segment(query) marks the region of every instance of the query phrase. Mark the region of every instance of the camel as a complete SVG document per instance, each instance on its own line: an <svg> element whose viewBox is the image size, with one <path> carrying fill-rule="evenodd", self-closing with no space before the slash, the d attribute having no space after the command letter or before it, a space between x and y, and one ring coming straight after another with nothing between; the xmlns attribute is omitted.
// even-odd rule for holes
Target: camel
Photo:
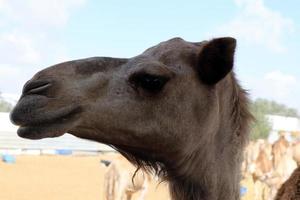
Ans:
<svg viewBox="0 0 300 200"><path fill-rule="evenodd" d="M272 148L271 144L266 141L260 139L256 141L255 142L251 141L249 143L246 147L244 153L244 160L242 164L242 171L245 172L252 174L257 178L260 177L264 179L265 175L269 175L272 171L272 158L271 151L272 153Z"/></svg>
<svg viewBox="0 0 300 200"><path fill-rule="evenodd" d="M281 177L284 182L297 167L297 163L294 159L293 150L289 143L284 137L282 134L279 139L274 143L272 147L273 161L274 172Z"/></svg>
<svg viewBox="0 0 300 200"><path fill-rule="evenodd" d="M289 177L297 167L297 163L293 158L292 149L288 149L286 152L286 154L282 156L282 157L279 161L277 167L276 165L276 169L274 166L274 171L282 177L283 181L287 180Z"/></svg>
<svg viewBox="0 0 300 200"><path fill-rule="evenodd" d="M132 200L133 195L137 194L138 196L137 200L144 200L145 195L147 191L149 183L150 183L151 179L150 175L140 170L136 172L136 168L130 163L122 158L115 158L108 167L104 177L104 182L105 200Z"/></svg>
<svg viewBox="0 0 300 200"><path fill-rule="evenodd" d="M255 142L251 141L248 143L244 150L244 159L242 165L242 170L243 172L254 173L256 166L255 168L255 164L254 164L257 158L258 157L261 140L259 140Z"/></svg>
<svg viewBox="0 0 300 200"><path fill-rule="evenodd" d="M296 161L298 166L299 166L300 162L300 143L299 141L295 143L292 145L293 157L293 159Z"/></svg>
<svg viewBox="0 0 300 200"><path fill-rule="evenodd" d="M168 182L172 200L236 200L240 198L240 172L243 149L248 141L249 129L253 117L249 111L247 92L240 86L233 71L236 42L235 38L225 37L199 42L188 42L180 38L174 38L161 43L146 50L138 56L126 58L96 57L65 62L47 68L39 72L30 80L24 86L21 97L11 113L11 121L20 127L17 132L20 137L32 139L37 139L60 136L67 132L81 138L88 139L110 145L118 151L139 168L156 173L163 180Z"/></svg>
<svg viewBox="0 0 300 200"><path fill-rule="evenodd" d="M265 182L258 180L256 180L254 186L254 196L253 200L269 200L270 198L270 190L268 186Z"/></svg>
<svg viewBox="0 0 300 200"><path fill-rule="evenodd" d="M272 146L273 163L275 170L278 167L279 163L284 155L285 155L289 147L289 143L285 138L283 134L281 134L279 138Z"/></svg>
<svg viewBox="0 0 300 200"><path fill-rule="evenodd" d="M272 163L272 161L268 155L266 150L261 146L259 154L255 162L255 166L256 168L255 172L255 176L261 178L259 179L264 179L268 177L269 177L272 172L273 168Z"/></svg>

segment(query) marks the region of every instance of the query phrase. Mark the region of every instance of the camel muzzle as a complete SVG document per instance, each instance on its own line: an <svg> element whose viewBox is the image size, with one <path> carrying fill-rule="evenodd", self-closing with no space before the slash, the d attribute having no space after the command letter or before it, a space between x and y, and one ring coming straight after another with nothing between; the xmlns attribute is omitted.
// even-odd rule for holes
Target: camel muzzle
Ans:
<svg viewBox="0 0 300 200"><path fill-rule="evenodd" d="M69 128L73 126L79 114L82 110L80 105L78 105L73 102L65 101L63 105L58 99L60 99L54 92L57 88L58 82L45 78L34 78L29 81L24 85L23 89L22 94L18 102L10 114L10 119L13 124L20 126L17 132L19 136L26 138L35 139L39 139L46 135L49 137L53 137L58 136L64 133L69 130Z"/></svg>

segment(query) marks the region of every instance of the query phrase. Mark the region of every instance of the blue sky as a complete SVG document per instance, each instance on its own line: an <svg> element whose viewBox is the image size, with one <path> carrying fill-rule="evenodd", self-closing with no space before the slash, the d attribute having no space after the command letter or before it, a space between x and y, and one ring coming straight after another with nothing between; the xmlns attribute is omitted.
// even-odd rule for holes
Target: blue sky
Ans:
<svg viewBox="0 0 300 200"><path fill-rule="evenodd" d="M242 85L250 91L252 98L260 97L274 100L296 108L300 111L300 52L300 19L300 2L292 0L254 0L166 1L153 0L148 2L135 0L121 1L113 0L109 1L91 0L29 0L25 1L11 0L0 0L0 90L7 99L16 99L20 93L23 83L39 70L55 63L71 59L94 56L130 57L139 54L145 49L162 41L178 36L190 41L200 41L221 36L232 36L238 39L235 68Z"/></svg>

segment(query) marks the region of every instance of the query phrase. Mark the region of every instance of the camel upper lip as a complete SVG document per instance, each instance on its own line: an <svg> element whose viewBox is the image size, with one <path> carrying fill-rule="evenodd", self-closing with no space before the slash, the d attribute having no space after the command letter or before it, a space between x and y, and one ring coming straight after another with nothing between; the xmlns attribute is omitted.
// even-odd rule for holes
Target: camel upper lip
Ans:
<svg viewBox="0 0 300 200"><path fill-rule="evenodd" d="M21 127L32 126L41 126L44 124L51 124L56 122L59 121L62 123L82 111L81 106L77 105L70 105L63 107L59 109L52 110L45 110L44 108L40 108L29 110L29 111L23 107L28 105L26 103L25 105L19 106L17 105L10 115L10 120L11 118L12 123Z"/></svg>
<svg viewBox="0 0 300 200"><path fill-rule="evenodd" d="M26 84L23 89L22 94L24 95L33 94L37 94L51 87L52 86L52 82L48 80L37 80L35 81L31 81Z"/></svg>
<svg viewBox="0 0 300 200"><path fill-rule="evenodd" d="M47 89L51 87L52 84L48 83L43 85L42 85L38 87L34 88L31 89L26 92L28 94L36 94Z"/></svg>

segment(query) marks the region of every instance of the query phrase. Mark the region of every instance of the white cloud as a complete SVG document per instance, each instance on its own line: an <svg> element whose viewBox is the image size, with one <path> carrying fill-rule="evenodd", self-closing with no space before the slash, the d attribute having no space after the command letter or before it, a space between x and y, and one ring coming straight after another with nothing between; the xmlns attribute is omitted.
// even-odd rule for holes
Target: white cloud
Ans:
<svg viewBox="0 0 300 200"><path fill-rule="evenodd" d="M10 19L20 23L26 26L50 26L54 27L58 26L62 26L66 24L70 16L70 11L81 6L85 4L85 0L35 0L20 1L18 0L2 0L0 3L0 8L3 13Z"/></svg>
<svg viewBox="0 0 300 200"><path fill-rule="evenodd" d="M59 34L57 34L58 30L62 30L67 24L73 11L84 5L87 0L28 0L24 1L14 0L0 0L0 53L1 57L0 62L0 91L3 93L14 93L18 94L21 90L22 86L36 71L49 65L64 60L69 56Z"/></svg>
<svg viewBox="0 0 300 200"><path fill-rule="evenodd" d="M7 92L11 93L15 93L17 94L21 92L21 90L22 86L25 82L30 76L28 75L28 71L22 70L20 68L9 66L11 65L4 65L0 64L0 91L2 94Z"/></svg>
<svg viewBox="0 0 300 200"><path fill-rule="evenodd" d="M271 9L265 6L264 0L234 0L239 9L236 17L226 24L221 27L219 31L224 34L229 34L250 44L261 45L266 47L276 52L281 52L285 51L284 38L285 37L293 32L294 32L294 24L292 20L283 16L278 12Z"/></svg>
<svg viewBox="0 0 300 200"><path fill-rule="evenodd" d="M48 23L52 25L65 25L68 20L70 16L70 10L77 7L82 5L86 1L82 0L63 0L65 1L59 0L42 0L44 1L36 0L30 0L28 5L29 9L28 10L33 13L32 14L32 19L36 21L37 22L44 23Z"/></svg>
<svg viewBox="0 0 300 200"><path fill-rule="evenodd" d="M3 64L34 64L38 62L40 60L41 56L38 51L34 46L34 43L31 38L26 37L17 33L13 32L14 33L8 33L0 34L0 47L1 57L2 57L0 62Z"/></svg>
<svg viewBox="0 0 300 200"><path fill-rule="evenodd" d="M293 77L295 76L289 74L285 74L278 70L270 72L266 74L265 73L264 79L270 81L279 82L284 84L285 85L291 85L296 84L297 80L296 82L296 77Z"/></svg>
<svg viewBox="0 0 300 200"><path fill-rule="evenodd" d="M15 75L20 73L19 69L10 67L5 65L0 65L0 72L1 76L6 77L13 77Z"/></svg>
<svg viewBox="0 0 300 200"><path fill-rule="evenodd" d="M4 1L5 0L0 0L0 8L3 7Z"/></svg>
<svg viewBox="0 0 300 200"><path fill-rule="evenodd" d="M295 86L296 88L297 84L297 80L294 76L289 74L285 74L280 71L271 71L273 72L268 73L264 76L263 81L268 90L270 91L272 95L276 95L278 99L279 98L285 98L286 96L290 96Z"/></svg>
<svg viewBox="0 0 300 200"><path fill-rule="evenodd" d="M300 111L300 105L298 100L300 99L300 90L299 86L300 82L296 77L290 74L285 73L279 70L275 70L265 74L261 77L257 77L249 76L243 77L243 81L247 87L247 88L251 88L250 92L253 98L265 98L269 99L274 100L280 103L283 103L288 106L296 108Z"/></svg>

